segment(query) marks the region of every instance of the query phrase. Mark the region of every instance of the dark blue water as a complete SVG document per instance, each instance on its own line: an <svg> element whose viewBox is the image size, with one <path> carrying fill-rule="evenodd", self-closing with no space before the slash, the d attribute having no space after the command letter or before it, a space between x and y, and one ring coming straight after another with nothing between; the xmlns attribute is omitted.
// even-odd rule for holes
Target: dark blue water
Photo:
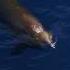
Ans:
<svg viewBox="0 0 70 70"><path fill-rule="evenodd" d="M31 11L32 14L37 17L40 22L46 27L47 27L54 33L57 38L58 42L57 41L56 49L48 48L42 47L44 48L40 48L40 47L38 44L37 46L28 41L27 40L23 33L17 34L14 32L8 24L5 23L7 22L0 22L0 70L70 70L70 1L68 0L20 0L19 3L21 3L22 7L23 5L30 11ZM46 47L48 47L47 45ZM35 48L32 48L33 47Z"/></svg>

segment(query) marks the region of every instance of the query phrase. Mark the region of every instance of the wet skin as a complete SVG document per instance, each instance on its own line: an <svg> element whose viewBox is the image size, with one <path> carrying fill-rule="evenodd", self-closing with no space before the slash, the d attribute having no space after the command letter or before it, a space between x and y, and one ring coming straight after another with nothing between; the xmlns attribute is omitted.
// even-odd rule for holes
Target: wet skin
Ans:
<svg viewBox="0 0 70 70"><path fill-rule="evenodd" d="M54 47L56 42L54 44L52 38L53 37L51 33L50 35L49 32L45 30L42 24L33 16L28 12L30 11L28 11L24 8L23 8L18 4L17 0L2 0L0 3L1 3L0 6L0 11L3 15L5 17L2 17L11 23L11 24L15 26L20 25L19 27L21 30L21 26L20 28L21 25L23 30L24 28L26 32L38 42L41 43L46 43L50 45L51 47L56 48Z"/></svg>

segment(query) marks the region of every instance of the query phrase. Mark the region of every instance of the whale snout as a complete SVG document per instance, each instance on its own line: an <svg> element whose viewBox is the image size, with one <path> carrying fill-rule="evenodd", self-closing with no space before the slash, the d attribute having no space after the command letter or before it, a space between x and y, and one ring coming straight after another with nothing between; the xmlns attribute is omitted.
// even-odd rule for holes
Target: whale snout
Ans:
<svg viewBox="0 0 70 70"><path fill-rule="evenodd" d="M42 33L41 31L38 35L37 33L37 40L41 43L50 45L50 47L55 48L56 43L55 38L52 34L53 33L51 33L44 31Z"/></svg>

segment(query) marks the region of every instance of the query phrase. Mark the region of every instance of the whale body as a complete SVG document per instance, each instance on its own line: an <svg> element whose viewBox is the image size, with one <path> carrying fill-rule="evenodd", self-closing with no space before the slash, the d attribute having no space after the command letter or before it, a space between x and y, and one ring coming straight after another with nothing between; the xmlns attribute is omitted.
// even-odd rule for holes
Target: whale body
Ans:
<svg viewBox="0 0 70 70"><path fill-rule="evenodd" d="M52 38L53 40L53 35L51 34L46 30L45 29L43 25L33 16L32 17L31 13L24 8L20 6L16 0L2 0L2 3L0 2L2 4L0 8L0 9L3 14L4 18L5 19L13 25L16 26L18 25L18 28L23 29L29 34L27 35L30 35L33 39L34 37L34 41L35 40L39 43L46 43L50 45L50 47L56 48L55 47L56 42L53 42ZM1 8L2 7L4 8Z"/></svg>

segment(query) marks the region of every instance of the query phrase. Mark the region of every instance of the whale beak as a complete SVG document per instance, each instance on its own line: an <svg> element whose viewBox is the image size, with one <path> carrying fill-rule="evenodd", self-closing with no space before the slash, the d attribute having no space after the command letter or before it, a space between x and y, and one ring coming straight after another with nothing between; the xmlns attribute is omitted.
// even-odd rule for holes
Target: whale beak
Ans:
<svg viewBox="0 0 70 70"><path fill-rule="evenodd" d="M43 39L45 42L46 43L50 45L50 47L55 48L56 46L56 41L54 36L53 35L46 32L42 33L44 35L40 38L44 38Z"/></svg>
<svg viewBox="0 0 70 70"><path fill-rule="evenodd" d="M56 42L52 43L49 45L53 48L55 48Z"/></svg>

